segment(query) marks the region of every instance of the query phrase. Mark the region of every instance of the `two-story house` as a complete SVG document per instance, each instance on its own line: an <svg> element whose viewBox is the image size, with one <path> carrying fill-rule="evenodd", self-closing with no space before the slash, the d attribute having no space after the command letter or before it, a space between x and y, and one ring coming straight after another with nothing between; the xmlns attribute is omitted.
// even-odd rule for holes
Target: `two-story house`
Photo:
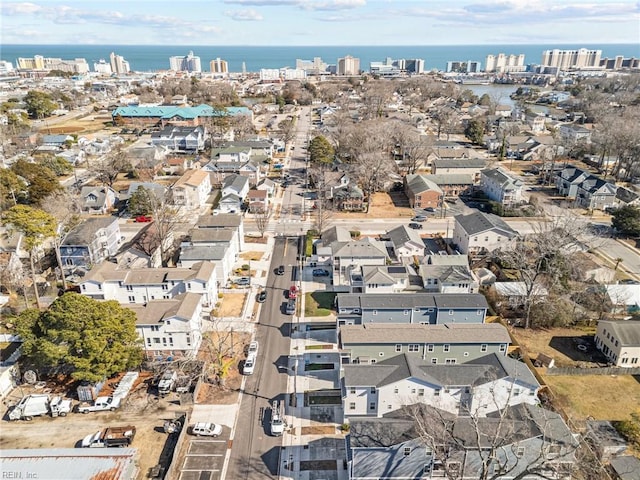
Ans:
<svg viewBox="0 0 640 480"><path fill-rule="evenodd" d="M556 187L560 195L574 200L575 206L582 208L593 210L603 210L609 207L613 207L619 202L616 196L618 187L589 172L573 166L567 166L559 172L556 178Z"/></svg>
<svg viewBox="0 0 640 480"><path fill-rule="evenodd" d="M448 293L477 293L479 288L479 281L469 266L468 256L460 254L449 255L429 254L424 259L419 268L420 275L422 279L424 288L427 292Z"/></svg>
<svg viewBox="0 0 640 480"><path fill-rule="evenodd" d="M217 209L222 212L226 212L237 213L241 212L242 207L248 194L250 186L248 178L238 174L232 174L225 177L222 185L221 198Z"/></svg>
<svg viewBox="0 0 640 480"><path fill-rule="evenodd" d="M510 248L511 241L516 238L517 233L510 227L499 217L495 215L482 212L476 212L466 215L456 215L453 236L453 242L457 247L460 252L470 254L480 254L484 252L491 252L499 248L504 249Z"/></svg>
<svg viewBox="0 0 640 480"><path fill-rule="evenodd" d="M211 192L211 183L209 173L201 169L189 170L180 177L172 187L173 196L173 200L176 205L182 206L188 209L198 209L204 206Z"/></svg>
<svg viewBox="0 0 640 480"><path fill-rule="evenodd" d="M486 169L481 171L480 187L490 200L497 202L506 207L518 206L523 201L522 194L524 184L521 179L516 178L500 168Z"/></svg>
<svg viewBox="0 0 640 480"><path fill-rule="evenodd" d="M179 294L170 299L155 300L144 304L127 305L136 315L136 330L142 342L145 355L149 360L166 359L174 359L178 357L195 358L202 341L202 307L201 295L188 292Z"/></svg>
<svg viewBox="0 0 640 480"><path fill-rule="evenodd" d="M431 174L454 174L471 175L475 184L479 183L480 179L480 171L486 168L487 160L480 158L464 158L460 159L434 159L431 165Z"/></svg>
<svg viewBox="0 0 640 480"><path fill-rule="evenodd" d="M539 479L571 480L573 471L577 465L576 453L579 443L559 414L528 403L522 403L498 413L475 419L465 416L457 416L424 404L410 405L379 418L354 418L350 420L350 430L347 441L349 480L387 479L406 480L429 480L441 478L481 478L487 474L494 479Z"/></svg>
<svg viewBox="0 0 640 480"><path fill-rule="evenodd" d="M118 219L114 217L97 217L86 219L66 235L60 247L61 260L65 268L80 267L88 267L99 264L104 260L115 255L120 246L121 236Z"/></svg>
<svg viewBox="0 0 640 480"><path fill-rule="evenodd" d="M399 226L386 232L385 239L388 247L392 249L397 259L409 258L409 259L417 257L422 258L425 252L425 246L424 242L416 230L408 228L405 224Z"/></svg>
<svg viewBox="0 0 640 480"><path fill-rule="evenodd" d="M248 178L251 185L254 186L258 184L262 177L261 165L264 161L269 159L270 155L263 154L265 147L261 141L257 144L255 149L246 142L242 142L242 145L231 144L217 149L212 149L211 161L203 167L203 170L211 172L215 180L215 185L221 185L224 180L228 175L235 174L241 175Z"/></svg>
<svg viewBox="0 0 640 480"><path fill-rule="evenodd" d="M189 292L201 295L203 306L211 306L217 302L217 287L215 265L210 262L201 262L189 268L162 268L152 269L146 268L136 269L120 268L111 262L105 262L87 273L80 284L80 293L99 300L115 300L123 304L142 304L155 300L170 299L180 294Z"/></svg>
<svg viewBox="0 0 640 480"><path fill-rule="evenodd" d="M370 323L357 325L341 325L339 331L339 344L343 364L351 363L370 364L389 359L404 354L437 364L445 364L447 359L456 363L463 363L492 353L506 355L510 342L510 337L505 327L497 323L428 325L422 324L393 325Z"/></svg>
<svg viewBox="0 0 640 480"><path fill-rule="evenodd" d="M343 365L343 395L345 416L380 416L410 404L425 403L452 414L467 415L479 418L511 406L526 403L533 405L538 404L537 393L540 385L525 363L500 354L492 353L461 364L456 364L453 358L445 359L444 364L435 364L433 360L424 360L408 354L400 355L372 364L353 364Z"/></svg>
<svg viewBox="0 0 640 480"><path fill-rule="evenodd" d="M578 143L590 143L591 139L591 130L588 129L580 125L572 123L560 125L559 130L560 135L563 140L568 143L574 145Z"/></svg>
<svg viewBox="0 0 640 480"><path fill-rule="evenodd" d="M151 144L155 146L159 146L167 148L171 152L185 152L196 153L204 150L207 134L204 126L179 126L167 125L160 131L151 134Z"/></svg>
<svg viewBox="0 0 640 480"><path fill-rule="evenodd" d="M396 293L408 290L412 283L408 267L399 265L379 266L365 265L360 267L360 270L352 270L350 279L351 285L350 293Z"/></svg>
<svg viewBox="0 0 640 480"><path fill-rule="evenodd" d="M244 236L245 238L243 219L242 215L232 214L215 214L213 215L203 215L198 218L195 227L201 229L220 230L233 230L237 232L237 235L233 237L236 244L238 253L244 249Z"/></svg>
<svg viewBox="0 0 640 480"><path fill-rule="evenodd" d="M460 323L471 324L484 323L488 305L484 296L480 294L444 294L414 293L409 295L387 294L340 294L336 295L337 317L338 325L379 323L390 324L447 324Z"/></svg>
<svg viewBox="0 0 640 480"><path fill-rule="evenodd" d="M595 340L597 348L602 351L612 364L618 367L640 367L640 321L634 320L599 320Z"/></svg>
<svg viewBox="0 0 640 480"><path fill-rule="evenodd" d="M89 186L87 187L82 187L80 195L81 208L82 212L87 213L101 215L107 214L115 206L117 199L117 194L111 187L105 186Z"/></svg>
<svg viewBox="0 0 640 480"><path fill-rule="evenodd" d="M443 198L443 191L436 183L429 179L424 175L414 175L405 175L404 182L404 190L409 200L409 203L412 208L436 208L441 205Z"/></svg>

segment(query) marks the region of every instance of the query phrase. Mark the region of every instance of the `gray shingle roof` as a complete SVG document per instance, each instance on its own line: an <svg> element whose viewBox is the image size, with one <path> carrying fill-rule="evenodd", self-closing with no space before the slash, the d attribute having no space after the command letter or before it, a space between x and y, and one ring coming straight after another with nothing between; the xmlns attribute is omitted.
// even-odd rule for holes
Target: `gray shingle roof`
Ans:
<svg viewBox="0 0 640 480"><path fill-rule="evenodd" d="M480 308L487 309L488 305L484 296L480 294L442 294L415 293L411 294L337 294L338 307L359 307L365 309L389 309L430 308L434 307L446 309L465 308Z"/></svg>
<svg viewBox="0 0 640 480"><path fill-rule="evenodd" d="M420 246L424 247L424 243L422 239L418 233L414 230L409 228L405 225L401 225L389 231L388 230L387 235L393 244L396 249L405 245L406 243L411 242Z"/></svg>
<svg viewBox="0 0 640 480"><path fill-rule="evenodd" d="M436 171L439 168L446 168L459 169L466 168L478 170L483 169L486 165L487 161L481 158L470 158L466 159L433 159L432 164L436 167Z"/></svg>
<svg viewBox="0 0 640 480"><path fill-rule="evenodd" d="M423 175L406 175L406 181L407 187L412 194L416 195L426 191L434 191L442 195L442 191L438 185L433 181L427 178Z"/></svg>
<svg viewBox="0 0 640 480"><path fill-rule="evenodd" d="M192 261L194 260L201 261L199 260L218 261L223 259L229 247L228 244L222 244L218 245L196 246L187 246L182 248L180 254L180 261Z"/></svg>
<svg viewBox="0 0 640 480"><path fill-rule="evenodd" d="M89 218L72 230L65 239L63 245L68 246L72 246L76 245L80 246L84 246L88 245L94 241L96 232L101 229L106 228L113 224L114 222L117 223L117 218L109 216L111 217L101 217Z"/></svg>
<svg viewBox="0 0 640 480"><path fill-rule="evenodd" d="M635 346L640 346L640 321L634 320L601 320L598 324L603 326L612 333L616 340L620 342L622 346L628 347Z"/></svg>
<svg viewBox="0 0 640 480"><path fill-rule="evenodd" d="M464 230L469 235L473 235L492 230L496 230L510 238L514 237L518 234L499 217L493 214L489 214L482 212L475 212L467 215L457 215L454 217L456 221Z"/></svg>

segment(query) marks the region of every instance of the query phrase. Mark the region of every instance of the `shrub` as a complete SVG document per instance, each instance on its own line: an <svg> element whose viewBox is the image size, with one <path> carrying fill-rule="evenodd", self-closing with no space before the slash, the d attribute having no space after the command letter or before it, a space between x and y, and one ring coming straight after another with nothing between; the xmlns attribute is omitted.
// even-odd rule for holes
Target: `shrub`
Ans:
<svg viewBox="0 0 640 480"><path fill-rule="evenodd" d="M246 271L248 271L250 268L249 264L244 264L241 266L241 270Z"/></svg>

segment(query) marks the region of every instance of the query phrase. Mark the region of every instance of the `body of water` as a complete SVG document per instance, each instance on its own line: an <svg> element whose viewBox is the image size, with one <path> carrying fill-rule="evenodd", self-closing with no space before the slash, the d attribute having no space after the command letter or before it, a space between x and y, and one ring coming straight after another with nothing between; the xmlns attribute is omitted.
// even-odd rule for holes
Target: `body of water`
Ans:
<svg viewBox="0 0 640 480"><path fill-rule="evenodd" d="M231 72L241 72L244 64L247 72L257 72L262 68L295 67L296 59L311 60L315 57L321 57L326 64L336 64L338 59L347 55L360 58L360 69L367 72L371 61L383 61L388 57L395 59L425 59L425 70L444 70L448 61L480 61L483 67L487 54L525 54L525 64L540 64L543 50L554 49L575 49L582 48L602 50L602 56L610 58L619 55L626 57L640 57L640 44L609 44L605 45L587 44L573 45L561 44L557 45L484 45L452 46L272 46L267 47L253 46L192 46L78 45L0 45L0 60L11 61L15 65L17 58L37 55L64 59L85 58L93 70L93 63L103 59L108 61L110 52L123 56L133 71L148 72L169 69L169 56L185 56L190 51L200 57L203 71L209 71L209 62L218 57L227 61Z"/></svg>

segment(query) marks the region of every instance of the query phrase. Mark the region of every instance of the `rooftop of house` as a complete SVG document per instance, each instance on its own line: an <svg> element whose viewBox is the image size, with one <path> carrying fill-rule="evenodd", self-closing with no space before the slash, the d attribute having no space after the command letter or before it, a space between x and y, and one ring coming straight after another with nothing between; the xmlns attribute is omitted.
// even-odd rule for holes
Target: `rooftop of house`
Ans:
<svg viewBox="0 0 640 480"><path fill-rule="evenodd" d="M200 243L224 243L232 241L236 234L236 230L231 228L222 228L218 229L208 228L194 228L188 231L187 240L195 244Z"/></svg>
<svg viewBox="0 0 640 480"><path fill-rule="evenodd" d="M111 216L107 217L102 217L86 218L81 224L76 227L67 235L62 244L65 246L86 246L90 244L95 240L96 234L99 230L107 228L118 222L117 218Z"/></svg>
<svg viewBox="0 0 640 480"><path fill-rule="evenodd" d="M486 169L481 171L481 174L485 177L490 179L504 186L507 185L511 185L515 187L519 187L523 185L523 182L519 179L512 176L500 168L495 168L491 169Z"/></svg>
<svg viewBox="0 0 640 480"><path fill-rule="evenodd" d="M122 282L123 285L158 285L173 281L178 282L182 282L190 280L198 280L204 282L210 281L215 271L215 263L204 261L196 264L189 268L171 268L165 267L152 269L148 268L136 269L119 268L116 264L109 262L105 262L90 270L85 276L82 283L89 282L101 283L108 282Z"/></svg>
<svg viewBox="0 0 640 480"><path fill-rule="evenodd" d="M439 168L444 169L448 168L459 169L466 168L479 170L485 167L487 163L486 159L478 158L450 159L443 159L439 158L432 161L432 165L434 165L438 170Z"/></svg>
<svg viewBox="0 0 640 480"><path fill-rule="evenodd" d="M415 293L410 295L390 294L345 294L337 294L337 304L339 308L382 309L401 309L424 308L453 309L459 308L464 309L487 309L488 305L484 296L480 294L445 294Z"/></svg>
<svg viewBox="0 0 640 480"><path fill-rule="evenodd" d="M204 135L205 131L204 126L182 126L166 125L161 131L152 133L151 136L152 139L157 138L163 138L168 136L175 137L182 137L194 134L200 135Z"/></svg>
<svg viewBox="0 0 640 480"><path fill-rule="evenodd" d="M406 267L394 265L386 266L377 266L365 265L361 267L362 276L366 284L382 284L380 285L388 284L390 285L395 283L400 279L408 279L409 273Z"/></svg>
<svg viewBox="0 0 640 480"><path fill-rule="evenodd" d="M426 265L456 265L469 266L469 259L467 255L461 254L443 255L430 253L424 257L422 263Z"/></svg>
<svg viewBox="0 0 640 480"><path fill-rule="evenodd" d="M458 284L462 282L469 283L475 280L470 268L468 265L444 265L422 264L419 268L420 276L424 279L438 279L440 284Z"/></svg>
<svg viewBox="0 0 640 480"><path fill-rule="evenodd" d="M145 304L127 304L127 308L133 311L136 315L136 325L140 326L145 325L155 325L163 322L170 318L177 318L187 321L193 317L201 301L201 295L194 293L189 292L177 295L171 299L166 299L149 301ZM180 327L172 324L173 331Z"/></svg>
<svg viewBox="0 0 640 480"><path fill-rule="evenodd" d="M409 378L413 378L427 383L436 387L455 386L477 386L496 381L508 377L521 384L535 388L539 388L539 383L525 363L510 358L496 353L492 353L466 363L450 365L438 364L432 364L429 360L406 354L399 355L373 364L349 364L343 366L344 374L344 382L347 387L353 386L366 387L372 386L381 387Z"/></svg>
<svg viewBox="0 0 640 480"><path fill-rule="evenodd" d="M456 223L460 225L468 235L474 235L493 230L497 230L504 235L510 238L514 237L518 234L499 217L497 215L480 212L475 212L467 215L456 215L455 217Z"/></svg>
<svg viewBox="0 0 640 480"><path fill-rule="evenodd" d="M224 178L223 185L223 189L231 188L237 192L242 191L249 183L249 179L244 176L235 174L231 174Z"/></svg>
<svg viewBox="0 0 640 480"><path fill-rule="evenodd" d="M126 106L116 108L112 113L113 117L119 116L130 117L156 117L162 119L171 119L175 117L179 117L185 119L194 119L200 117L218 117L230 115L232 116L241 115L251 115L251 110L246 107L225 107L221 109L204 104L200 105L191 107L171 105L153 106Z"/></svg>
<svg viewBox="0 0 640 480"><path fill-rule="evenodd" d="M232 227L239 228L242 224L242 216L235 214L217 214L215 215L203 215L198 218L196 225L197 228L227 228Z"/></svg>
<svg viewBox="0 0 640 480"><path fill-rule="evenodd" d="M627 347L640 347L640 321L636 320L601 320L599 323L599 327L601 326L607 329L615 339L619 341L622 346Z"/></svg>
<svg viewBox="0 0 640 480"><path fill-rule="evenodd" d="M201 245L185 246L181 248L180 255L180 261L219 261L224 259L229 248L229 245L225 243L210 245Z"/></svg>
<svg viewBox="0 0 640 480"><path fill-rule="evenodd" d="M379 324L374 324L350 325L341 325L340 330L340 339L342 346L346 348L350 345L357 344L384 344L407 343L454 343L471 344L492 343L509 344L511 339L505 327L498 323L433 325L413 324L403 325L400 329L397 325Z"/></svg>
<svg viewBox="0 0 640 480"><path fill-rule="evenodd" d="M424 175L419 175L416 174L412 175L407 175L405 180L408 188L414 195L422 192L429 191L433 191L439 194L442 194L442 190L440 188L435 182L428 178Z"/></svg>
<svg viewBox="0 0 640 480"><path fill-rule="evenodd" d="M469 173L457 174L445 174L431 174L425 175L426 178L434 183L439 186L448 185L473 185L474 183L473 175Z"/></svg>
<svg viewBox="0 0 640 480"><path fill-rule="evenodd" d="M178 187L187 186L198 187L204 182L209 179L209 173L203 170L199 169L194 169L192 170L188 170L177 180L173 186L174 188Z"/></svg>
<svg viewBox="0 0 640 480"><path fill-rule="evenodd" d="M422 239L416 230L408 228L406 225L401 225L397 227L388 231L386 235L390 240L393 244L396 249L405 245L410 242L424 249L424 243Z"/></svg>

